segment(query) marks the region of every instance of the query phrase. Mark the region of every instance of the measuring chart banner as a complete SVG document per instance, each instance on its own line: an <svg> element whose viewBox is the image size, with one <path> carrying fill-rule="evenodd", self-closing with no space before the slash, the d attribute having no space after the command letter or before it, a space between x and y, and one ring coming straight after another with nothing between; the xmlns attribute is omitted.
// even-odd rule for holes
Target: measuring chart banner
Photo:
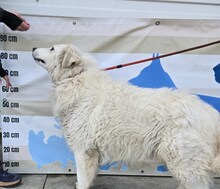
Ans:
<svg viewBox="0 0 220 189"><path fill-rule="evenodd" d="M32 47L50 47L56 44L67 43L74 44L83 51L92 55L100 64L100 68L104 68L148 58L216 41L220 39L220 22L213 20L188 20L124 19L66 18L30 16L26 18L31 25L31 29L26 32L14 32L1 23L0 28L0 57L3 68L6 69L12 84L12 88L6 88L4 79L0 88L1 102L1 111L2 143L3 159L10 172L25 173L76 173L74 153L70 150L63 135L59 119L53 116L52 85L46 71L34 62L32 55ZM213 68L220 63L219 44L177 55L109 71L108 74L118 81L125 81L140 87L150 87L154 88L167 87L184 89L196 94L202 99L220 111L220 84L215 79L215 72ZM151 160L147 160L141 165L133 166L119 162L101 166L100 173L108 174L147 175L170 175L164 164Z"/></svg>

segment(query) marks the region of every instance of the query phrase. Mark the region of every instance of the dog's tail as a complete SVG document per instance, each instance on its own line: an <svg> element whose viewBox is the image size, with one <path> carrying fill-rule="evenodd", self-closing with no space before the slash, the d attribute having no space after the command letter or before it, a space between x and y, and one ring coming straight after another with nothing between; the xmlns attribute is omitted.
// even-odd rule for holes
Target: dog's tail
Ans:
<svg viewBox="0 0 220 189"><path fill-rule="evenodd" d="M220 153L218 153L216 157L215 155L215 157L212 164L212 171L215 173L220 173Z"/></svg>
<svg viewBox="0 0 220 189"><path fill-rule="evenodd" d="M218 151L216 155L213 160L212 167L212 171L215 173L220 173L220 132L218 132L218 148L217 146ZM219 127L220 129L220 126Z"/></svg>

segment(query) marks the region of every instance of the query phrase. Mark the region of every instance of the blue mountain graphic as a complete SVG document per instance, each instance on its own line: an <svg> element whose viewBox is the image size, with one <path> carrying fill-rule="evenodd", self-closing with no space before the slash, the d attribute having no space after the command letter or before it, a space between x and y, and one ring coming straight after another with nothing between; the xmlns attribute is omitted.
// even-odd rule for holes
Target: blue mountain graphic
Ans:
<svg viewBox="0 0 220 189"><path fill-rule="evenodd" d="M130 80L129 82L134 85L145 88L159 88L163 87L176 88L176 87L169 75L165 72L162 66L161 67L160 59L156 59L152 61L152 62L149 66L142 70L138 76ZM158 56L158 53L157 55L153 54L153 57Z"/></svg>
<svg viewBox="0 0 220 189"><path fill-rule="evenodd" d="M142 70L138 76L128 81L132 84L140 87L149 88L157 88L166 87L173 88L177 88L171 78L168 73L164 71L163 67L161 65L160 59L154 59L151 64ZM220 112L220 98L209 96L197 94L202 100L208 103ZM155 57L155 54L153 54L153 57Z"/></svg>
<svg viewBox="0 0 220 189"><path fill-rule="evenodd" d="M75 167L75 159L73 154L68 147L68 146L64 137L61 138L53 135L49 137L47 143L43 142L45 137L43 131L36 133L34 131L30 130L29 135L29 151L33 159L37 164L39 168L43 166L44 165L56 162L59 162L63 168L66 168L69 160L73 162L73 163Z"/></svg>
<svg viewBox="0 0 220 189"><path fill-rule="evenodd" d="M220 64L218 64L213 68L215 80L217 83L220 83Z"/></svg>

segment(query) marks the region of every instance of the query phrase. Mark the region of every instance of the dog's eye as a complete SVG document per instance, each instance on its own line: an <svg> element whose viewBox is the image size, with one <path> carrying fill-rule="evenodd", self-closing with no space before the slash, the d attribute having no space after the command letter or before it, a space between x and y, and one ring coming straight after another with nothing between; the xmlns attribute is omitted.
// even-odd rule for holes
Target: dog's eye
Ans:
<svg viewBox="0 0 220 189"><path fill-rule="evenodd" d="M54 51L55 50L53 46L50 50L50 51Z"/></svg>

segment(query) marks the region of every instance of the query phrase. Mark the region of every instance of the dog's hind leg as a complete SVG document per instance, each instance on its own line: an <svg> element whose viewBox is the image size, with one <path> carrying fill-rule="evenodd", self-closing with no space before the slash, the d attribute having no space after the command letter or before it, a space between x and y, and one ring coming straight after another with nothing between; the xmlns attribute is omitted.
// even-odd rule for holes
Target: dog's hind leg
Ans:
<svg viewBox="0 0 220 189"><path fill-rule="evenodd" d="M180 186L176 189L210 189L210 188L212 181L209 176L209 172L204 170L202 170L198 167L196 167L192 165L195 161L196 160L192 160L192 162L189 162L182 160L183 161L182 163L181 160L177 163L175 162L167 163L167 166L170 171L180 184Z"/></svg>
<svg viewBox="0 0 220 189"><path fill-rule="evenodd" d="M212 157L210 152L211 146L204 141L200 138L198 133L193 133L193 131L185 133L186 132L174 132L173 130L172 136L166 137L159 146L158 154L166 163L167 167L169 170L181 185L183 187L180 189L209 189L213 180L210 177L210 165L212 161Z"/></svg>
<svg viewBox="0 0 220 189"><path fill-rule="evenodd" d="M99 154L94 150L91 152L79 151L75 152L76 165L77 171L77 189L90 189L88 188L92 185L93 181L97 174L99 163Z"/></svg>
<svg viewBox="0 0 220 189"><path fill-rule="evenodd" d="M209 171L205 168L209 166L204 164L206 164L206 162L205 161L201 161L202 154L192 157L192 156L188 159L186 156L182 157L178 156L180 155L180 152L176 158L171 152L170 157L173 161L167 160L166 162L167 166L169 170L181 185L183 187L180 189L210 189L211 183L212 185L212 179L210 178Z"/></svg>

